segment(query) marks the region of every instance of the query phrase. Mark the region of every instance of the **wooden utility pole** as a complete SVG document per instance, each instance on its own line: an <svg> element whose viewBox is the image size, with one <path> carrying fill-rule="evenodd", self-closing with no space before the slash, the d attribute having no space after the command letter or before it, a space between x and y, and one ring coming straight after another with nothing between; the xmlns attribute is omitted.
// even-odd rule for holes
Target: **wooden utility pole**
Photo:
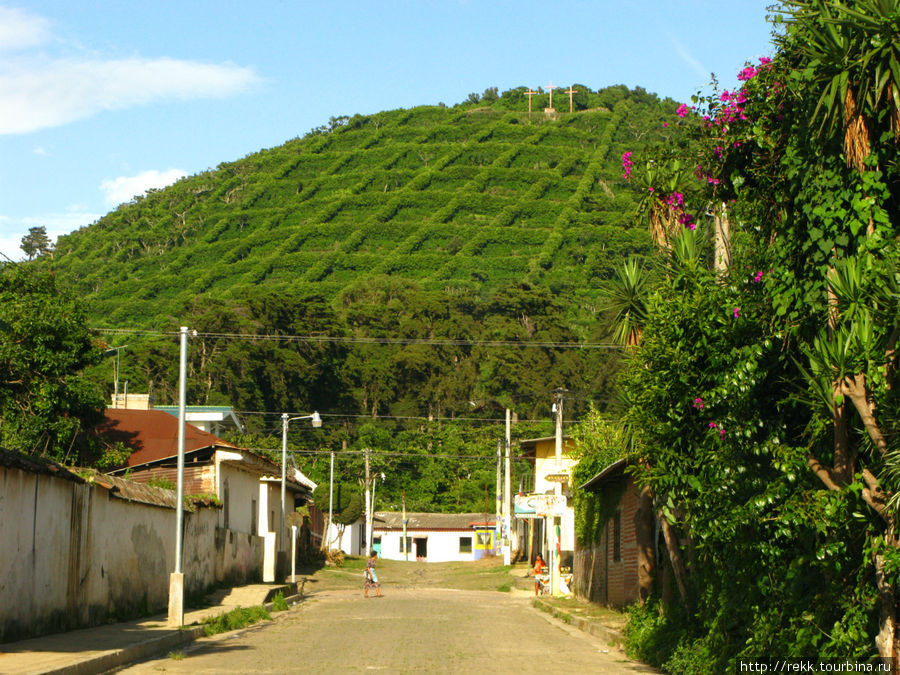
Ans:
<svg viewBox="0 0 900 675"><path fill-rule="evenodd" d="M536 95L538 92L529 89L525 93L526 96L528 96L528 108L529 116L532 112L532 96Z"/></svg>
<svg viewBox="0 0 900 675"><path fill-rule="evenodd" d="M573 97L574 93L578 93L579 90L575 90L571 85L570 88L564 92L569 94L570 104L570 113L574 112L573 111Z"/></svg>

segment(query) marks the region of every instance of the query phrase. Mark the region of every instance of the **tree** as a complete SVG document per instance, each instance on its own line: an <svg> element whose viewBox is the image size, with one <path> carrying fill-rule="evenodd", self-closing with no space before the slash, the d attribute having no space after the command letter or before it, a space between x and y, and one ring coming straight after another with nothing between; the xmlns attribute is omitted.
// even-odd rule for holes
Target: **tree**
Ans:
<svg viewBox="0 0 900 675"><path fill-rule="evenodd" d="M685 539L687 584L697 604L678 629L684 633L662 660L695 657L716 671L732 656L774 653L861 658L897 656L897 588L900 553L896 519L900 474L897 408L898 186L897 3L893 0L787 2L788 22L774 58L747 65L739 75L742 86L680 107L674 127L692 142L671 142L650 166L645 215L664 223L673 256L697 233L709 234L708 215L727 202L732 215L735 265L714 273L705 266L670 266L648 307L644 333L622 379L627 418L648 459L639 478L652 487L667 520ZM667 666L674 671L685 670L683 660Z"/></svg>
<svg viewBox="0 0 900 675"><path fill-rule="evenodd" d="M84 368L99 362L103 353L86 325L82 303L60 291L51 275L22 264L0 264L0 445L17 451L44 456L68 463L86 463L92 460L94 449L83 433L100 420L103 407L102 395L80 375Z"/></svg>
<svg viewBox="0 0 900 675"><path fill-rule="evenodd" d="M53 251L53 247L47 235L46 228L42 226L30 227L28 232L21 240L20 248L26 253L29 261L37 257Z"/></svg>

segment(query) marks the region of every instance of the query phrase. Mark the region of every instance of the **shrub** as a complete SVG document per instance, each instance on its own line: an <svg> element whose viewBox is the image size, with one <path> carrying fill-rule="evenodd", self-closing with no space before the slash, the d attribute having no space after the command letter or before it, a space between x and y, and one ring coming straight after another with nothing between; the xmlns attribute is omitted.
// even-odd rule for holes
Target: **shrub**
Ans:
<svg viewBox="0 0 900 675"><path fill-rule="evenodd" d="M210 617L204 621L204 635L211 636L220 633L235 630L258 622L262 620L271 620L271 616L265 608L261 606L253 606L255 607L244 608L238 607L226 613L221 614L215 617Z"/></svg>

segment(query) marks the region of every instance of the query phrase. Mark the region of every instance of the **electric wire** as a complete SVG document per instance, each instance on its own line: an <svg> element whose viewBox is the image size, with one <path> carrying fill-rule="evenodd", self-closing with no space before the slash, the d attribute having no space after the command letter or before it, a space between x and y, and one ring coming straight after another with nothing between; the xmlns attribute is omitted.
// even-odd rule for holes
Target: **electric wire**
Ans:
<svg viewBox="0 0 900 675"><path fill-rule="evenodd" d="M534 348L569 349L621 349L622 345L611 343L586 343L543 341L494 340L445 339L433 338L403 338L313 335L309 336L297 335L250 334L234 333L220 333L192 331L190 337L199 337L232 340L318 343L404 345L450 346ZM111 335L123 335L153 337L177 337L180 331L160 331L140 329L112 328L95 328L95 332Z"/></svg>

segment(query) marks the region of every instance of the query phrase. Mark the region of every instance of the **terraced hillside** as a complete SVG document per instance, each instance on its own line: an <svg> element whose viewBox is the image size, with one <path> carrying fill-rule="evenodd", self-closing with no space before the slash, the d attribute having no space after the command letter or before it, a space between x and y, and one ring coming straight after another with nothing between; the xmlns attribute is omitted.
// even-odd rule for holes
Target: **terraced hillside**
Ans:
<svg viewBox="0 0 900 675"><path fill-rule="evenodd" d="M492 105L421 107L334 120L328 128L191 177L122 206L92 225L59 240L54 258L46 263L88 300L99 325L146 326L190 303L198 294L237 299L250 286L295 291L315 289L330 299L361 279L386 275L412 280L424 288L488 290L523 281L549 288L576 308L588 304L613 265L630 252L647 250L649 239L645 231L628 226L636 198L635 187L622 179L621 156L665 132L660 121L673 118L674 103L620 87L592 93L577 111L561 110L555 119L540 113L528 114L525 103L518 104L505 94Z"/></svg>

